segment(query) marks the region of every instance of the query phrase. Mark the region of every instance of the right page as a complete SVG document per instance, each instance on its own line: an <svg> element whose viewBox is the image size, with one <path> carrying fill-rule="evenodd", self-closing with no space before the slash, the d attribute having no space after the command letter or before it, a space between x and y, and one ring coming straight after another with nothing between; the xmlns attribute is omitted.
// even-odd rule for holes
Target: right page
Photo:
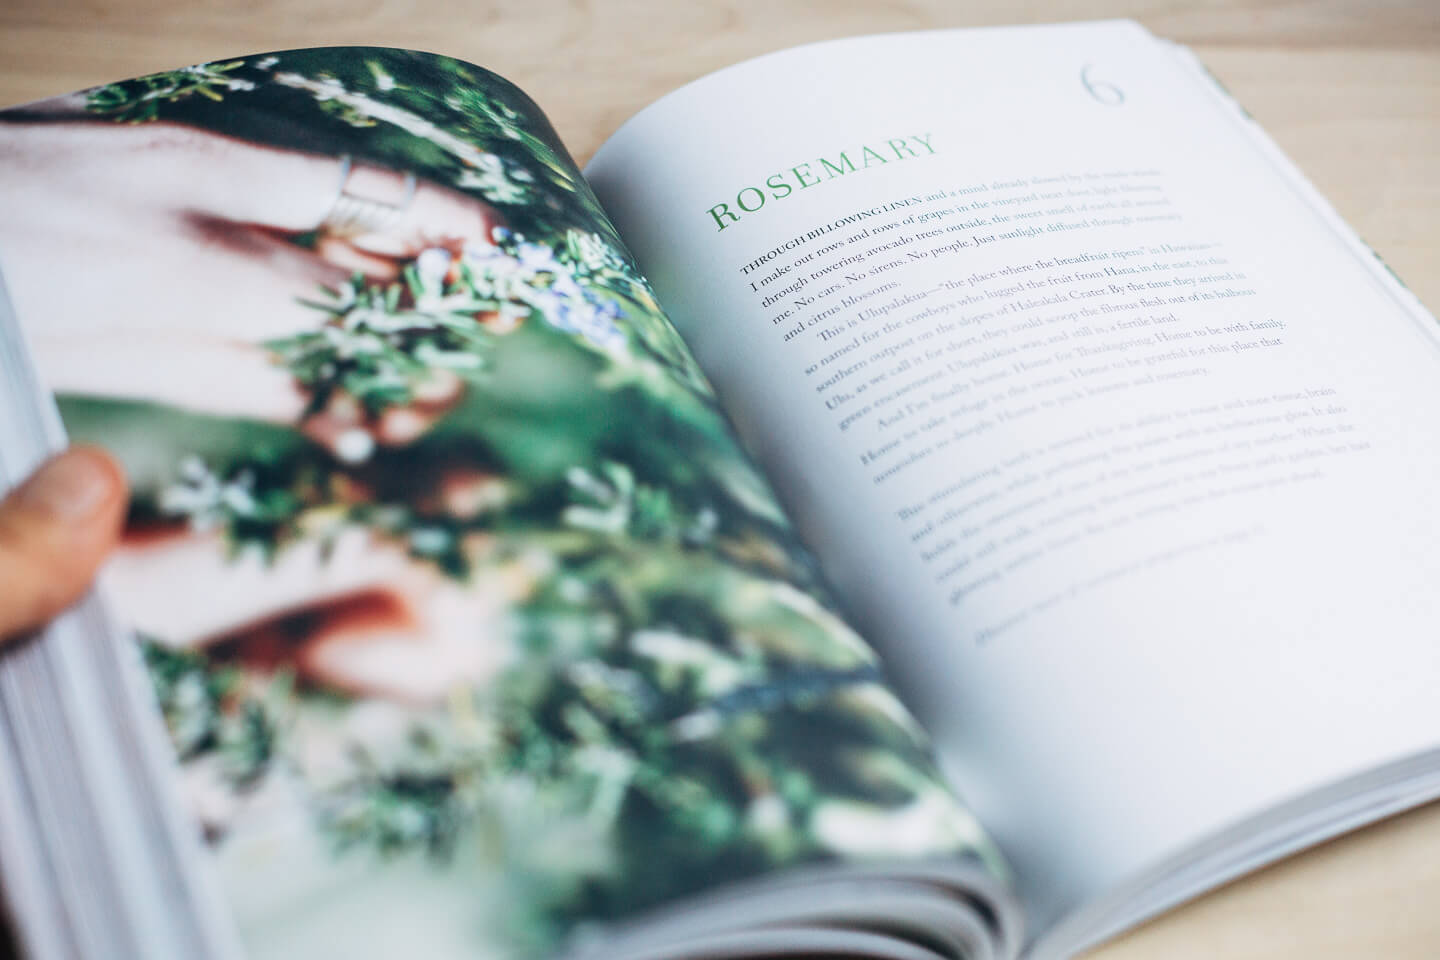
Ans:
<svg viewBox="0 0 1440 960"><path fill-rule="evenodd" d="M1017 867L1037 931L1223 830L1321 787L1435 748L1437 577L1440 361L1430 319L1195 67L1132 22L884 36L812 46L760 59L703 79L642 112L601 150L586 173L867 635L880 647L957 781Z"/></svg>

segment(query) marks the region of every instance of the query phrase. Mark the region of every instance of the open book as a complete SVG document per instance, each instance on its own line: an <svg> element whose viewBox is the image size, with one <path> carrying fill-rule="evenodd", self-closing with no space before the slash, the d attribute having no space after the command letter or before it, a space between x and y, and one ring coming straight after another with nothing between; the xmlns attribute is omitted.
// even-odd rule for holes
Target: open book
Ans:
<svg viewBox="0 0 1440 960"><path fill-rule="evenodd" d="M1176 903L1305 845L1440 795L1437 713L1440 351L1433 320L1192 57L1128 21L871 37L803 47L730 68L669 95L618 130L581 176L537 107L501 77L444 57L372 47L299 50L237 58L118 83L0 113L0 480L14 482L65 439L107 447L125 463L135 493L125 538L94 596L0 664L0 866L16 939L31 956L653 958L825 955L918 960L1068 956Z"/></svg>

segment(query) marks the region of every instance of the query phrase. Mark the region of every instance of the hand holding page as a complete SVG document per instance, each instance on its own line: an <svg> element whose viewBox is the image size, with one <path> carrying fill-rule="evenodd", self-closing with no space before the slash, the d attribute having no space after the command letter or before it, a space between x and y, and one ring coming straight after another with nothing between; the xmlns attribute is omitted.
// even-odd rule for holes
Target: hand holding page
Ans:
<svg viewBox="0 0 1440 960"><path fill-rule="evenodd" d="M1440 794L1440 740L1433 725L1439 466L1440 359L1432 320L1190 57L1125 22L874 37L800 48L717 73L650 107L600 149L584 180L536 107L500 77L445 57L372 47L285 51L170 71L0 113L0 268L11 296L0 299L0 476L13 477L60 434L30 356L74 439L104 445L124 463L136 495L103 597L27 653L0 658L0 866L30 954L171 957L401 956L658 960L824 955L910 960L1064 957L1183 899L1322 838Z"/></svg>

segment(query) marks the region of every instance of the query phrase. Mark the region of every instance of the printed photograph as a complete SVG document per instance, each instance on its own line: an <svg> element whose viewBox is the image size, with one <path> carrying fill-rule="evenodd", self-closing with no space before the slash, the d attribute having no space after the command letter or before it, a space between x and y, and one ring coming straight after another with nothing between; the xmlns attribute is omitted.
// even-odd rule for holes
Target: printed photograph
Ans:
<svg viewBox="0 0 1440 960"><path fill-rule="evenodd" d="M978 825L942 785L923 734L885 685L873 653L844 622L764 481L741 450L709 387L544 117L520 91L487 71L446 58L379 48L287 51L158 74L0 113L0 272L73 441L104 446L123 460L135 493L123 546L104 574L107 599L134 633L181 768L183 797L202 831L253 957L398 956L529 958L678 898L797 865L969 855L998 864Z"/></svg>

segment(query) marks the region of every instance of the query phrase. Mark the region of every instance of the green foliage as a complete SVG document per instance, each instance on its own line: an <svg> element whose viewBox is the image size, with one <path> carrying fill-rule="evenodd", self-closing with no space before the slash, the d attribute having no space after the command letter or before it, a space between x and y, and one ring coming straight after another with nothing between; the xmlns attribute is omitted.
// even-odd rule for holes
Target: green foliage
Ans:
<svg viewBox="0 0 1440 960"><path fill-rule="evenodd" d="M460 770L444 769L427 772L402 771L388 774L375 773L320 798L320 822L341 853L357 846L391 856L418 849L439 860L449 860L462 830L475 813L464 801Z"/></svg>
<svg viewBox="0 0 1440 960"><path fill-rule="evenodd" d="M268 770L274 758L278 734L277 710L289 694L289 678L281 673L259 690L253 690L240 670L225 666L217 666L199 653L167 648L156 640L141 637L141 649L156 698L178 756L183 762L211 753L219 756L221 774L238 790L255 784Z"/></svg>
<svg viewBox="0 0 1440 960"><path fill-rule="evenodd" d="M458 61L382 49L294 51L144 78L90 92L92 112L129 123L165 118L272 145L363 158L484 199L509 223L486 244L425 250L392 283L358 275L308 304L315 325L263 345L308 396L304 417L291 427L212 418L146 404L63 398L72 437L106 443L123 455L135 486L134 523L218 531L233 556L255 552L271 561L300 541L332 546L349 530L404 551L428 577L480 591L508 583L500 627L477 627L473 642L502 649L494 677L457 686L446 704L385 704L300 682L232 637L195 653L172 648L178 637L144 644L146 662L177 753L186 764L215 764L237 794L283 777L305 798L317 829L342 853L489 857L538 912L518 939L544 950L575 920L620 917L691 890L786 865L854 855L835 810L873 831L912 812L942 789L922 737L883 686L872 654L837 616L766 484L744 457L706 382L542 116L504 80ZM423 399L438 377L460 382L461 399L424 437L344 461L306 438L308 418L353 401L369 422ZM941 805L933 852L957 852L972 842L962 810ZM285 622L300 636L303 611Z"/></svg>
<svg viewBox="0 0 1440 960"><path fill-rule="evenodd" d="M354 398L371 415L414 402L416 386L433 377L435 370L446 370L472 379L482 371L490 336L477 321L477 314L498 309L500 304L477 297L474 291L424 286L414 266L406 270L404 284L372 285L359 273L331 294L331 300L310 304L328 316L320 329L265 343L310 394L305 417L325 409L339 392Z"/></svg>
<svg viewBox="0 0 1440 960"><path fill-rule="evenodd" d="M268 555L300 534L300 520L306 509L331 503L333 473L323 461L307 457L295 462L249 460L218 476L199 457L189 456L176 467L176 481L159 493L157 504L160 515L184 518L196 531L223 530L235 550L246 544L261 544Z"/></svg>
<svg viewBox="0 0 1440 960"><path fill-rule="evenodd" d="M154 120L159 116L162 105L178 103L195 95L216 102L222 101L224 91L252 91L255 86L252 81L233 74L245 65L245 61L237 60L228 62L204 64L153 74L127 81L105 85L88 91L86 104L89 111L125 122L136 123Z"/></svg>
<svg viewBox="0 0 1440 960"><path fill-rule="evenodd" d="M499 208L509 222L525 222L527 233L540 242L558 246L571 226L585 224L618 251L620 244L594 197L540 111L518 89L493 73L454 59L389 48L318 48L286 51L218 64L204 64L98 88L87 93L87 108L99 115L132 122L166 119L211 129L247 140L298 149L322 148L397 169L418 171L434 181L473 194ZM277 114L291 122L274 123Z"/></svg>

